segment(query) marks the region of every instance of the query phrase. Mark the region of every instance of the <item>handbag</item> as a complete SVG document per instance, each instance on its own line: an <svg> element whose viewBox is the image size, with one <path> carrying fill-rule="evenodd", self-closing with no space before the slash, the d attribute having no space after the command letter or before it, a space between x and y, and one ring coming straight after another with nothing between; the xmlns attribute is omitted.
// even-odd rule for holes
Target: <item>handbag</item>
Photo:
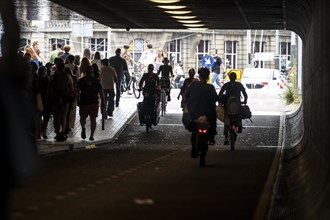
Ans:
<svg viewBox="0 0 330 220"><path fill-rule="evenodd" d="M39 93L37 94L36 95L36 109L38 112L42 112L43 110L43 104L42 97L40 93Z"/></svg>
<svg viewBox="0 0 330 220"><path fill-rule="evenodd" d="M220 121L224 122L225 116L224 106L223 105L219 105L217 106L216 107L216 113L217 117Z"/></svg>
<svg viewBox="0 0 330 220"><path fill-rule="evenodd" d="M194 123L190 116L187 108L185 107L183 111L182 119L182 123L184 124L185 129L187 129L187 130L192 132L194 129Z"/></svg>
<svg viewBox="0 0 330 220"><path fill-rule="evenodd" d="M252 116L252 111L251 113L250 109L248 105L242 105L240 108L240 109L239 113L242 119L248 119L252 120L250 119Z"/></svg>

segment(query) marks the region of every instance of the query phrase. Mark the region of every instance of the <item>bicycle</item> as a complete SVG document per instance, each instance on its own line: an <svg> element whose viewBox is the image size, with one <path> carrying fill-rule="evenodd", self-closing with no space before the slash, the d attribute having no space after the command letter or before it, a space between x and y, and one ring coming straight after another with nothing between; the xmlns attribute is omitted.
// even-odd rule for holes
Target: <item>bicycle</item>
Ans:
<svg viewBox="0 0 330 220"><path fill-rule="evenodd" d="M233 152L235 149L235 143L237 138L238 128L238 115L236 114L234 115L230 115L228 116L230 121L229 129L229 133L230 147Z"/></svg>
<svg viewBox="0 0 330 220"><path fill-rule="evenodd" d="M200 167L204 167L205 166L205 162L206 154L208 150L208 145L209 133L210 125L207 120L207 116L200 116L195 122L195 128L192 133L192 137L193 144L192 157L196 158L199 154L200 159L199 163Z"/></svg>
<svg viewBox="0 0 330 220"><path fill-rule="evenodd" d="M133 93L136 98L139 99L141 95L141 91L139 89L139 84L143 74L142 64L133 62L134 67L130 67L132 68L132 75L128 84L126 88L127 90L132 84Z"/></svg>
<svg viewBox="0 0 330 220"><path fill-rule="evenodd" d="M152 125L156 126L158 123L160 118L159 115L159 106L156 98L156 101L154 96L149 96L149 94L145 94L145 96L143 102L139 102L138 105L138 109L140 124L141 126L145 125L147 134L152 127Z"/></svg>

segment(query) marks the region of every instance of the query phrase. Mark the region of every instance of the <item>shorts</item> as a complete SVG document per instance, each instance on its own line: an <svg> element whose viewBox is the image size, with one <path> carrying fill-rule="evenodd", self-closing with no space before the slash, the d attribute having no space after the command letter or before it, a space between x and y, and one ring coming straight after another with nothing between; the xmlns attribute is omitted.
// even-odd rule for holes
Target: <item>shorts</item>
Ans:
<svg viewBox="0 0 330 220"><path fill-rule="evenodd" d="M89 104L87 105L80 105L79 108L79 113L81 118L87 118L89 116L93 118L96 118L98 116L98 112L99 108L98 104Z"/></svg>

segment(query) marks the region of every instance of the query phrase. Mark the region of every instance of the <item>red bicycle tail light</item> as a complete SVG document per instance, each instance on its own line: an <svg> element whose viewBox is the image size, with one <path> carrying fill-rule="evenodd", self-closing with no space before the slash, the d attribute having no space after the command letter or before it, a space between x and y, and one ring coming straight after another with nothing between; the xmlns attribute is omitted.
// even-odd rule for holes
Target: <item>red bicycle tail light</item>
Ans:
<svg viewBox="0 0 330 220"><path fill-rule="evenodd" d="M198 132L201 133L206 133L207 131L207 129L198 129Z"/></svg>

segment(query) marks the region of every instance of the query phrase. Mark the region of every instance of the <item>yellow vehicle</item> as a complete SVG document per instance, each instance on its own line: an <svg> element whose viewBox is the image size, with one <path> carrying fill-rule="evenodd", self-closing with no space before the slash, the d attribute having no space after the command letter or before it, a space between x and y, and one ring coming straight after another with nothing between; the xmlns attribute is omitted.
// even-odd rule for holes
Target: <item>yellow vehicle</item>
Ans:
<svg viewBox="0 0 330 220"><path fill-rule="evenodd" d="M237 79L238 80L240 81L242 78L242 71L243 73L242 69L227 69L226 72L225 80L228 81L229 81L229 76L231 72L235 72L236 73Z"/></svg>
<svg viewBox="0 0 330 220"><path fill-rule="evenodd" d="M223 85L226 81L229 81L229 76L231 72L235 72L237 76L237 79L236 80L240 81L242 78L242 71L243 73L242 69L227 69L223 79L220 80ZM211 84L211 74L210 77L207 83L210 84Z"/></svg>

